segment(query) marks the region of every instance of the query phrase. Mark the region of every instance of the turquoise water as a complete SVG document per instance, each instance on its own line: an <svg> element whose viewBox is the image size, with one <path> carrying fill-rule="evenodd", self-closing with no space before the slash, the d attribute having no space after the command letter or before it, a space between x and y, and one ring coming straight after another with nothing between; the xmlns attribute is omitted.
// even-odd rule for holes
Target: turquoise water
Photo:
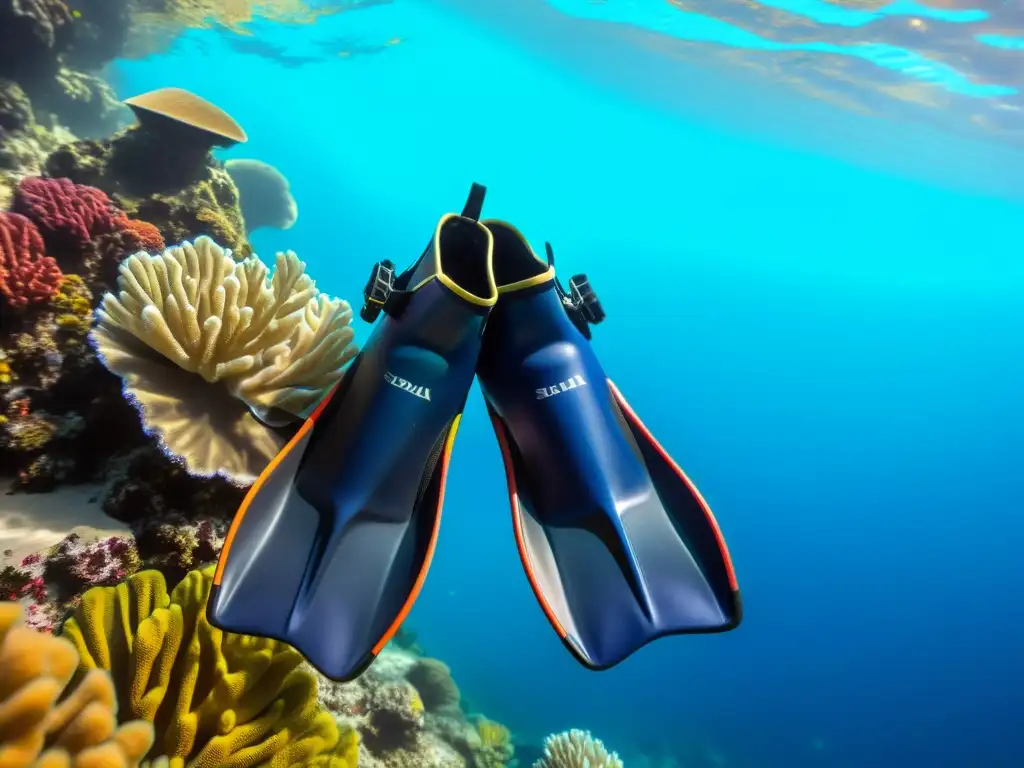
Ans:
<svg viewBox="0 0 1024 768"><path fill-rule="evenodd" d="M747 609L743 627L727 635L663 639L609 672L587 673L565 652L535 603L515 554L500 456L478 392L473 392L455 448L441 539L431 575L409 622L431 654L448 661L468 697L528 743L570 726L592 729L633 768L646 756L673 755L685 766L1018 766L1024 764L1024 629L1013 594L1024 578L1021 478L1024 376L1024 201L1021 151L996 135L952 136L900 114L857 116L722 66L675 61L616 42L574 17L556 29L531 22L525 8L497 10L454 2L386 4L295 28L255 27L256 39L279 42L295 53L319 51L320 60L296 69L234 50L224 33L195 31L166 55L119 65L122 96L168 85L187 88L225 108L246 128L251 141L225 155L264 159L288 175L301 212L293 230L256 232L256 252L296 249L324 289L357 303L370 266L383 257L406 263L417 256L440 214L460 208L471 181L488 185L486 214L514 221L539 248L550 239L566 272L587 271L609 314L594 340L606 369L655 434L697 483L719 518L735 559ZM345 38L371 46L401 40L377 53L338 58L317 43Z"/></svg>

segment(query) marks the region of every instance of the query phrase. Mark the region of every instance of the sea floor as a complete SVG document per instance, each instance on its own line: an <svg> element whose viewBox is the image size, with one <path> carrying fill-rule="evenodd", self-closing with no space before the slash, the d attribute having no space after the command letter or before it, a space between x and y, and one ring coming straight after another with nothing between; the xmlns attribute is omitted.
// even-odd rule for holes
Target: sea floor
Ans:
<svg viewBox="0 0 1024 768"><path fill-rule="evenodd" d="M105 515L98 503L102 486L95 483L61 487L51 493L6 493L0 496L0 565L18 565L25 556L48 548L58 543L70 533L76 533L86 542L119 534L130 533L130 529L124 524ZM10 487L10 479L0 477L0 487Z"/></svg>

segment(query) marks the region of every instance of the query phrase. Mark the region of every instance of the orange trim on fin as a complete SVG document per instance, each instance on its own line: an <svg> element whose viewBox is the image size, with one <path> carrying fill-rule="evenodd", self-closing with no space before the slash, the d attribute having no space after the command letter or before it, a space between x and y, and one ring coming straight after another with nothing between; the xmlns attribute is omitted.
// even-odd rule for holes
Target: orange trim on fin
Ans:
<svg viewBox="0 0 1024 768"><path fill-rule="evenodd" d="M685 483L703 511L714 533L717 543L726 566L728 580L733 591L737 592L739 588L733 564L722 532L709 506L696 486L681 468L671 457L658 442L629 405L612 381L608 378L607 383L619 406L661 456Z"/></svg>
<svg viewBox="0 0 1024 768"><path fill-rule="evenodd" d="M493 410L490 415L501 451L505 468L509 496L511 503L514 533L520 558L529 583L544 613L552 626L561 638L568 638L568 633L559 622L553 610L546 600L530 563L523 535L517 487L509 442L505 427Z"/></svg>
<svg viewBox="0 0 1024 768"><path fill-rule="evenodd" d="M232 543L238 529L249 507L262 486L284 459L314 426L317 419L329 402L334 396L341 381L321 400L321 402L305 421L297 432L270 462L250 488L235 515L227 533L222 548L213 579L213 585L220 585Z"/></svg>
<svg viewBox="0 0 1024 768"><path fill-rule="evenodd" d="M378 655L398 630L412 608L419 595L428 573L436 547L440 525L449 463L455 439L461 420L461 414L454 419L441 456L441 475L434 526L422 566L406 600L396 617L371 652L374 657Z"/></svg>

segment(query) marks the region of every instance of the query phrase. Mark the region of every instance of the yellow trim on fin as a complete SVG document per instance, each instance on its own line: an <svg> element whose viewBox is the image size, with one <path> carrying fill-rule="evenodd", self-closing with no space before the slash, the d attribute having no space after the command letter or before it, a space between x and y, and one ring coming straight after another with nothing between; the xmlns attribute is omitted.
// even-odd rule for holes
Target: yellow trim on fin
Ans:
<svg viewBox="0 0 1024 768"><path fill-rule="evenodd" d="M434 273L415 286L410 290L416 291L433 279L437 279L447 288L463 300L478 306L491 307L497 303L498 291L495 281L493 267L493 253L494 245L492 233L479 222L471 219L464 219L480 228L486 234L487 242L486 269L488 285L491 292L489 297L478 296L466 290L444 273L441 260L440 239L440 233L443 226L450 220L454 218L463 218L459 214L452 213L443 215L436 226L432 243L434 263Z"/></svg>
<svg viewBox="0 0 1024 768"><path fill-rule="evenodd" d="M534 287L555 279L555 270L553 265L547 265L546 261L539 258L530 245L527 239L517 227L505 221L496 219L483 219L479 222L484 226L496 225L506 229L513 233L523 244L534 258L540 263L548 267L545 272L534 277L497 287L498 294L509 293Z"/></svg>

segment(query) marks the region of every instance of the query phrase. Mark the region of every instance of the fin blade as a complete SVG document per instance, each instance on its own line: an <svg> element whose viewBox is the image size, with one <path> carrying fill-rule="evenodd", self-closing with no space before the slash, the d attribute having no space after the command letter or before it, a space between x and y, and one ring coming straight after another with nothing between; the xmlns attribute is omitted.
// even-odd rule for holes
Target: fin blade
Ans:
<svg viewBox="0 0 1024 768"><path fill-rule="evenodd" d="M570 652L586 667L600 671L616 665L655 639L669 635L723 632L739 624L741 611L734 570L718 526L694 484L659 445L610 381L610 390L649 473L653 490L647 499L623 509L622 514L595 514L581 524L578 515L537 514L531 508L530 492L510 430L492 409L491 416L505 465L517 546L527 579L544 614ZM693 532L698 531L703 538L698 554L694 554Z"/></svg>

